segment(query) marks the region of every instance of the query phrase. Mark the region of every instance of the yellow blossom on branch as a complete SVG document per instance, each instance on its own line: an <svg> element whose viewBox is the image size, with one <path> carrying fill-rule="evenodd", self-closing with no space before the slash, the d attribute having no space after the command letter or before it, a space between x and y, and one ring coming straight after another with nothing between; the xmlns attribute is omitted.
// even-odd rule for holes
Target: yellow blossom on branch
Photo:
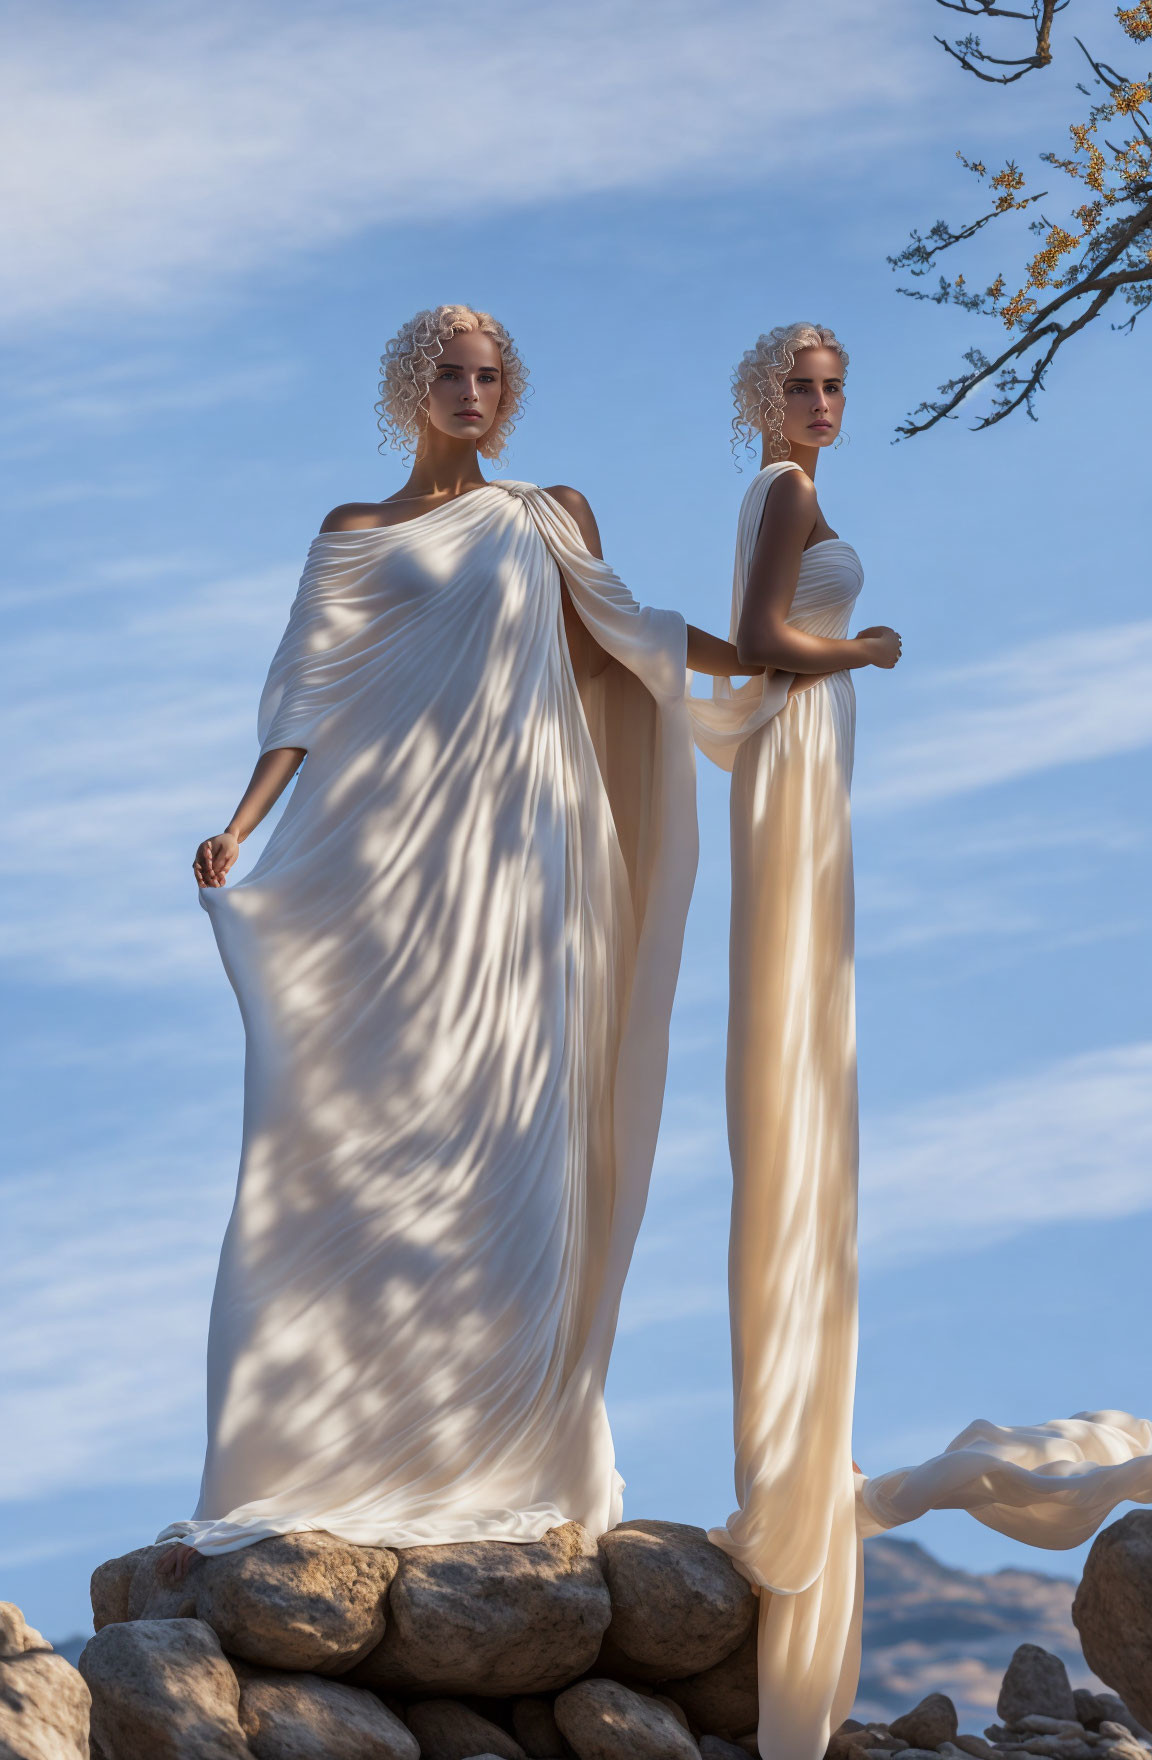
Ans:
<svg viewBox="0 0 1152 1760"><path fill-rule="evenodd" d="M1139 4L1129 9L1118 8L1116 14L1118 21L1130 37L1138 41L1152 38L1152 0L1140 0Z"/></svg>

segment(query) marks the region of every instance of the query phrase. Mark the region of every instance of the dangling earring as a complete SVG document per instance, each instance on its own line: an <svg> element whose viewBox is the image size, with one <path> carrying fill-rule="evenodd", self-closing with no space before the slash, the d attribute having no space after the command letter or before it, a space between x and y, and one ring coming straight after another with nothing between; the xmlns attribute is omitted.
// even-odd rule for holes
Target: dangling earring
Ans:
<svg viewBox="0 0 1152 1760"><path fill-rule="evenodd" d="M839 449L846 444L850 444L850 435L842 429L834 442L833 449Z"/></svg>

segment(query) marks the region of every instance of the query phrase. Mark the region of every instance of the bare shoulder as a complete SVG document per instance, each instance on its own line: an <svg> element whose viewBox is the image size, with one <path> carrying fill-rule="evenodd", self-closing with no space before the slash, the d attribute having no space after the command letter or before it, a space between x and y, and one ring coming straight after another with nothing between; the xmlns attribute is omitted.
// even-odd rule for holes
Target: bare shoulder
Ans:
<svg viewBox="0 0 1152 1760"><path fill-rule="evenodd" d="M337 532L378 527L381 523L379 503L364 503L354 502L340 505L327 514L319 529L321 533Z"/></svg>
<svg viewBox="0 0 1152 1760"><path fill-rule="evenodd" d="M808 537L820 515L818 499L814 483L804 471L798 469L782 472L772 484L765 503L761 532L771 531L777 541L783 537Z"/></svg>
<svg viewBox="0 0 1152 1760"><path fill-rule="evenodd" d="M578 490L568 485L560 485L548 486L544 492L560 503L578 522L583 518L593 518L592 510L586 497Z"/></svg>
<svg viewBox="0 0 1152 1760"><path fill-rule="evenodd" d="M603 556L600 536L594 514L586 497L578 490L568 485L552 485L544 491L559 503L574 518L589 551L599 559Z"/></svg>

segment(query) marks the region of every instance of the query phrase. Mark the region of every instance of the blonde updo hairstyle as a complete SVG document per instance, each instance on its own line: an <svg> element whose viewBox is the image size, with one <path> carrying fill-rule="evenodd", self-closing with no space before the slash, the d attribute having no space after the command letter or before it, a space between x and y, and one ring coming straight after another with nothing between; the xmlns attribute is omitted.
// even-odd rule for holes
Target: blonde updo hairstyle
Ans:
<svg viewBox="0 0 1152 1760"><path fill-rule="evenodd" d="M790 450L783 434L784 383L793 367L796 353L808 348L825 347L834 350L840 358L842 374L846 374L849 355L830 328L806 322L795 322L778 326L759 336L754 346L744 353L732 374L732 386L736 413L733 419L732 453L742 443L750 451L757 433L766 437L768 457L772 459L787 459Z"/></svg>
<svg viewBox="0 0 1152 1760"><path fill-rule="evenodd" d="M501 395L494 423L477 445L481 455L492 460L502 455L522 410L529 375L506 328L489 314L463 305L444 305L415 313L389 342L381 359L380 399L375 407L384 441L398 451L414 452L427 418L427 394L445 347L454 336L478 331L492 337L499 347L503 367Z"/></svg>

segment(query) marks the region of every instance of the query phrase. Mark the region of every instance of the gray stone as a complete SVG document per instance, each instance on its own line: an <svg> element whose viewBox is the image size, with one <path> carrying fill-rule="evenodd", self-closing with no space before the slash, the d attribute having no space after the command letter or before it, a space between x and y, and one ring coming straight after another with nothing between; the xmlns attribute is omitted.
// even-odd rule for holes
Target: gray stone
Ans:
<svg viewBox="0 0 1152 1760"><path fill-rule="evenodd" d="M858 1738L865 1730L865 1726L857 1720L848 1717L831 1735L826 1753L826 1760L845 1760L850 1749L858 1745Z"/></svg>
<svg viewBox="0 0 1152 1760"><path fill-rule="evenodd" d="M408 1716L409 1728L417 1741L423 1760L473 1760L481 1754L495 1756L499 1760L527 1760L524 1749L502 1729L466 1706L451 1700L430 1700L411 1706Z"/></svg>
<svg viewBox="0 0 1152 1760"><path fill-rule="evenodd" d="M912 1710L893 1721L890 1726L892 1734L901 1738L913 1747L924 1749L935 1749L944 1741L952 1742L958 1732L958 1720L955 1706L951 1699L942 1693L932 1693L920 1701Z"/></svg>
<svg viewBox="0 0 1152 1760"><path fill-rule="evenodd" d="M1073 1694L1077 1721L1090 1732L1098 1730L1100 1723L1110 1715L1102 1699L1088 1688L1073 1688Z"/></svg>
<svg viewBox="0 0 1152 1760"><path fill-rule="evenodd" d="M115 1760L250 1760L250 1751L237 1717L240 1687L212 1629L199 1620L168 1619L107 1624L90 1640L80 1658L80 1670L92 1694L92 1734L101 1749Z"/></svg>
<svg viewBox="0 0 1152 1760"><path fill-rule="evenodd" d="M328 1760L337 1753L341 1760L419 1760L419 1743L406 1725L369 1692L315 1675L288 1675L245 1669L241 1677L239 1720L255 1760Z"/></svg>
<svg viewBox="0 0 1152 1760"><path fill-rule="evenodd" d="M353 1680L378 1690L422 1691L502 1697L538 1693L567 1684L592 1666L612 1610L594 1543L577 1523L566 1523L534 1543L478 1542L404 1549L389 1598L387 1629L381 1642L353 1672Z"/></svg>
<svg viewBox="0 0 1152 1760"><path fill-rule="evenodd" d="M612 1680L598 1678L581 1681L561 1693L555 1701L555 1714L560 1731L580 1760L699 1760L700 1752L694 1740L664 1706Z"/></svg>
<svg viewBox="0 0 1152 1760"><path fill-rule="evenodd" d="M973 1757L973 1760L988 1760L993 1751L990 1743L982 1737L969 1734L958 1734L954 1739L954 1745L963 1752Z"/></svg>
<svg viewBox="0 0 1152 1760"><path fill-rule="evenodd" d="M745 1749L714 1735L706 1735L701 1736L699 1747L702 1760L747 1760Z"/></svg>
<svg viewBox="0 0 1152 1760"><path fill-rule="evenodd" d="M1098 1739L1102 1745L1098 1750L1099 1754L1108 1756L1110 1760L1147 1760L1147 1751L1125 1726L1106 1720L1101 1725Z"/></svg>
<svg viewBox="0 0 1152 1760"><path fill-rule="evenodd" d="M153 1547L143 1547L109 1560L97 1567L91 1577L90 1590L94 1630L98 1631L108 1624L126 1622L129 1617L129 1599L133 1578L140 1563L153 1555Z"/></svg>
<svg viewBox="0 0 1152 1760"><path fill-rule="evenodd" d="M133 1572L128 1601L129 1619L197 1618L214 1629L228 1653L256 1665L328 1675L343 1673L378 1644L385 1630L385 1597L397 1567L396 1555L386 1549L347 1544L325 1533L299 1533L266 1539L226 1554L194 1557L185 1578L170 1584L157 1570L168 1546L145 1548Z"/></svg>
<svg viewBox="0 0 1152 1760"><path fill-rule="evenodd" d="M1009 1726L1015 1725L1020 1718L1033 1713L1075 1721L1075 1704L1065 1665L1059 1657L1033 1644L1023 1644L1015 1650L1004 1677L997 1702L997 1715Z"/></svg>
<svg viewBox="0 0 1152 1760"><path fill-rule="evenodd" d="M662 1705L673 1715L684 1730L691 1734L689 1721L687 1715L681 1706L668 1695L654 1692L651 1696L655 1703Z"/></svg>
<svg viewBox="0 0 1152 1760"><path fill-rule="evenodd" d="M1144 1742L1152 1742L1152 1731L1145 1727L1133 1713L1116 1694L1106 1692L1095 1695L1104 1711L1102 1722L1106 1719L1125 1728Z"/></svg>
<svg viewBox="0 0 1152 1760"><path fill-rule="evenodd" d="M1088 1666L1118 1693L1126 1706L1144 1726L1152 1723L1152 1512L1135 1510L1101 1531L1093 1544L1071 1609Z"/></svg>
<svg viewBox="0 0 1152 1760"><path fill-rule="evenodd" d="M1082 1741L1085 1733L1084 1725L1078 1720L1070 1720L1032 1713L1018 1719L1013 1727L1031 1735L1042 1735Z"/></svg>
<svg viewBox="0 0 1152 1760"><path fill-rule="evenodd" d="M1023 1744L1023 1752L1046 1757L1046 1760L1090 1760L1093 1752L1092 1746L1086 1741L1082 1732L1079 1738L1062 1737L1051 1735L1034 1735Z"/></svg>
<svg viewBox="0 0 1152 1760"><path fill-rule="evenodd" d="M731 1742L756 1729L758 1721L757 1637L754 1626L738 1649L713 1668L687 1679L668 1682L665 1691L684 1709L693 1727L705 1733L716 1734Z"/></svg>
<svg viewBox="0 0 1152 1760"><path fill-rule="evenodd" d="M562 1760L566 1752L550 1701L540 1698L524 1697L514 1701L511 1712L514 1733L529 1760Z"/></svg>
<svg viewBox="0 0 1152 1760"><path fill-rule="evenodd" d="M88 1731L91 1696L80 1674L64 1657L57 1655L40 1633L26 1624L20 1609L11 1603L0 1602L0 1754L7 1760L89 1760Z"/></svg>
<svg viewBox="0 0 1152 1760"><path fill-rule="evenodd" d="M710 1542L703 1528L672 1522L640 1520L623 1523L600 1538L600 1558L611 1596L612 1616L598 1664L599 1671L611 1666L645 1681L684 1678L715 1666L739 1646L755 1621L757 1601L750 1586L723 1551Z"/></svg>

